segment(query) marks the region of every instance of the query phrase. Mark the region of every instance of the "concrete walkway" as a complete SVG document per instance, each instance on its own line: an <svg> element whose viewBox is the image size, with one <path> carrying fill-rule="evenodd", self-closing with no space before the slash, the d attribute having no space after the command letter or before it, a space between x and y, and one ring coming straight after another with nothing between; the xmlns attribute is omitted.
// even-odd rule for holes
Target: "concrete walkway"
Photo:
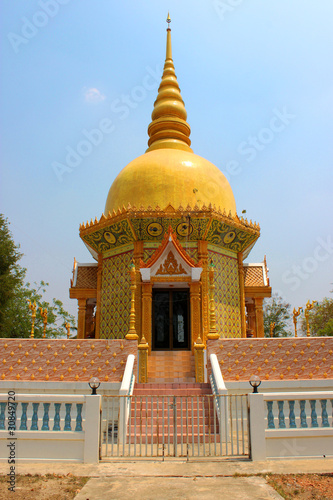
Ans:
<svg viewBox="0 0 333 500"><path fill-rule="evenodd" d="M256 477L255 474L276 473L321 473L333 471L333 459L320 458L313 460L282 460L259 462L252 462L248 460L193 461L187 462L171 459L164 462L156 462L144 460L130 461L105 461L95 465L66 463L17 463L16 474L54 474L65 475L69 473L78 476L87 476L92 477L74 500L125 500L134 498L147 500L188 499L213 499L252 500L281 499L279 495L268 485L263 477ZM8 464L0 463L0 474L8 474Z"/></svg>

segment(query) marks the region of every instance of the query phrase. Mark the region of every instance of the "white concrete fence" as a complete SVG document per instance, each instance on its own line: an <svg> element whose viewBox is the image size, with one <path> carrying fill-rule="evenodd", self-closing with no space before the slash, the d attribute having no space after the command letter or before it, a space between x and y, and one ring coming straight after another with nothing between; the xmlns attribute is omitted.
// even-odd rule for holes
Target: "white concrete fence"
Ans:
<svg viewBox="0 0 333 500"><path fill-rule="evenodd" d="M9 393L0 395L0 462L6 462L11 458L17 462L62 461L93 463L99 462L100 417L101 411L101 396L84 395L80 396L71 395L19 394Z"/></svg>
<svg viewBox="0 0 333 500"><path fill-rule="evenodd" d="M300 458L333 457L333 392L323 392L265 393L249 394L251 448L251 455L253 460L260 460L284 458Z"/></svg>

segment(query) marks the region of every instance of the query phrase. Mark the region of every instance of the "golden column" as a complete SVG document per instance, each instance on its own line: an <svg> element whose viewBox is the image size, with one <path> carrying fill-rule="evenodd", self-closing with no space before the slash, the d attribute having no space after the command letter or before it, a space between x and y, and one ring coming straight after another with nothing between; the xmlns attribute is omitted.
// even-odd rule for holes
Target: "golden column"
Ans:
<svg viewBox="0 0 333 500"><path fill-rule="evenodd" d="M240 298L240 302L241 324L241 336L242 338L246 338L246 325L245 302L245 292L244 275L243 260L243 256L242 252L237 253L238 267L239 282Z"/></svg>
<svg viewBox="0 0 333 500"><path fill-rule="evenodd" d="M34 328L36 316L36 310L37 308L35 300L32 304L31 300L29 300L29 309L31 310L32 318L31 334L30 335L31 338L34 338Z"/></svg>
<svg viewBox="0 0 333 500"><path fill-rule="evenodd" d="M216 328L215 302L214 295L214 291L215 287L214 282L214 265L212 261L211 262L209 268L210 293L210 308L209 306L210 314L210 323L209 332L207 336L207 339L211 340L215 340L219 339L219 335Z"/></svg>
<svg viewBox="0 0 333 500"><path fill-rule="evenodd" d="M200 299L200 290L201 284L198 280L190 283L190 306L191 328L191 344L192 350L194 347L194 343L198 341L199 337L201 340L201 322Z"/></svg>
<svg viewBox="0 0 333 500"><path fill-rule="evenodd" d="M151 352L152 344L152 330L151 332L152 326L152 283L142 283L142 334L147 340L149 347L149 352Z"/></svg>
<svg viewBox="0 0 333 500"><path fill-rule="evenodd" d="M293 320L295 332L295 337L297 337L297 319L300 314L303 310L302 306L301 308L300 306L297 311L294 307L293 312Z"/></svg>
<svg viewBox="0 0 333 500"><path fill-rule="evenodd" d="M263 298L256 298L254 299L255 303L255 312L256 332L256 336L257 338L264 337L264 331L263 310Z"/></svg>
<svg viewBox="0 0 333 500"><path fill-rule="evenodd" d="M144 334L142 334L141 340L138 346L139 364L139 383L147 383L148 381L148 358L149 346L144 336Z"/></svg>
<svg viewBox="0 0 333 500"><path fill-rule="evenodd" d="M310 309L311 311L316 303L317 305L317 301L312 301L312 303L311 304L309 300L308 301L306 305L305 312L304 311L306 321L307 331L307 336L310 336L309 319L309 315Z"/></svg>
<svg viewBox="0 0 333 500"><path fill-rule="evenodd" d="M131 304L130 315L129 330L125 337L128 340L136 340L139 338L136 332L135 323L135 301L136 279L136 271L134 261L131 265L130 275L131 283Z"/></svg>
<svg viewBox="0 0 333 500"><path fill-rule="evenodd" d="M40 308L40 313L43 319L43 338L46 338L46 334L47 318L47 314L48 312L46 308L43 311L43 308Z"/></svg>
<svg viewBox="0 0 333 500"><path fill-rule="evenodd" d="M253 336L254 335L256 330L255 321L255 307L254 303L246 303L247 316L248 320L248 332L249 336Z"/></svg>
<svg viewBox="0 0 333 500"><path fill-rule="evenodd" d="M198 243L198 260L202 262L201 284L201 298L202 320L202 339L204 343L207 337L209 330L209 290L208 267L208 242L200 240Z"/></svg>
<svg viewBox="0 0 333 500"><path fill-rule="evenodd" d="M85 333L86 313L86 299L84 298L79 298L78 301L78 319L77 334L77 338L80 339L84 339L85 337Z"/></svg>
<svg viewBox="0 0 333 500"><path fill-rule="evenodd" d="M142 323L142 304L141 300L142 294L142 284L140 270L140 263L143 258L143 241L134 241L134 255L133 257L135 265L136 271L136 288L135 299L136 321L136 330L140 339L142 330L141 331Z"/></svg>

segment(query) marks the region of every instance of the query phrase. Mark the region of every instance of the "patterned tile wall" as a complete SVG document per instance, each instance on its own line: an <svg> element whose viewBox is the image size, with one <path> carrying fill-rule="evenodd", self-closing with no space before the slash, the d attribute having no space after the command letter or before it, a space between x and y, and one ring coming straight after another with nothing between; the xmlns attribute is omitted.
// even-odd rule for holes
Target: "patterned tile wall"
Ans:
<svg viewBox="0 0 333 500"><path fill-rule="evenodd" d="M239 288L238 264L237 260L215 252L209 251L208 255L209 261L213 259L215 275L214 275L217 330L221 337L232 338L241 337L240 295Z"/></svg>
<svg viewBox="0 0 333 500"><path fill-rule="evenodd" d="M208 341L207 351L207 358L214 352L217 356L223 377L227 381L248 381L251 375L257 375L263 380L293 380L328 379L333 378L333 337L309 337L299 338L225 339L221 339L214 341Z"/></svg>
<svg viewBox="0 0 333 500"><path fill-rule="evenodd" d="M118 382L122 379L128 354L133 354L137 357L137 342L125 340L71 339L0 339L0 380L67 382L88 382L93 376L104 382Z"/></svg>
<svg viewBox="0 0 333 500"><path fill-rule="evenodd" d="M101 309L100 332L100 338L124 338L128 331L129 327L129 321L131 294L130 285L130 266L133 256L133 251L113 256L103 260L101 295Z"/></svg>

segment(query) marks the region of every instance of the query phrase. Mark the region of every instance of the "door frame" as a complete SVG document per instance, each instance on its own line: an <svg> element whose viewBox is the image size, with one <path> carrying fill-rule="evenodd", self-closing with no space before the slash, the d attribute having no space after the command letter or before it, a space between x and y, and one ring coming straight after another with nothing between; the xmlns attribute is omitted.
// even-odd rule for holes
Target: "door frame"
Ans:
<svg viewBox="0 0 333 500"><path fill-rule="evenodd" d="M152 339L152 345L151 349L154 351L186 351L191 350L191 318L190 309L191 305L190 296L190 289L181 287L182 288L173 288L169 287L163 288L158 287L152 289L152 313L151 317ZM165 348L155 347L155 327L154 302L154 295L159 292L169 292L169 347ZM173 347L173 323L172 319L173 313L173 292L187 292L187 330L186 334L187 338L187 347Z"/></svg>

